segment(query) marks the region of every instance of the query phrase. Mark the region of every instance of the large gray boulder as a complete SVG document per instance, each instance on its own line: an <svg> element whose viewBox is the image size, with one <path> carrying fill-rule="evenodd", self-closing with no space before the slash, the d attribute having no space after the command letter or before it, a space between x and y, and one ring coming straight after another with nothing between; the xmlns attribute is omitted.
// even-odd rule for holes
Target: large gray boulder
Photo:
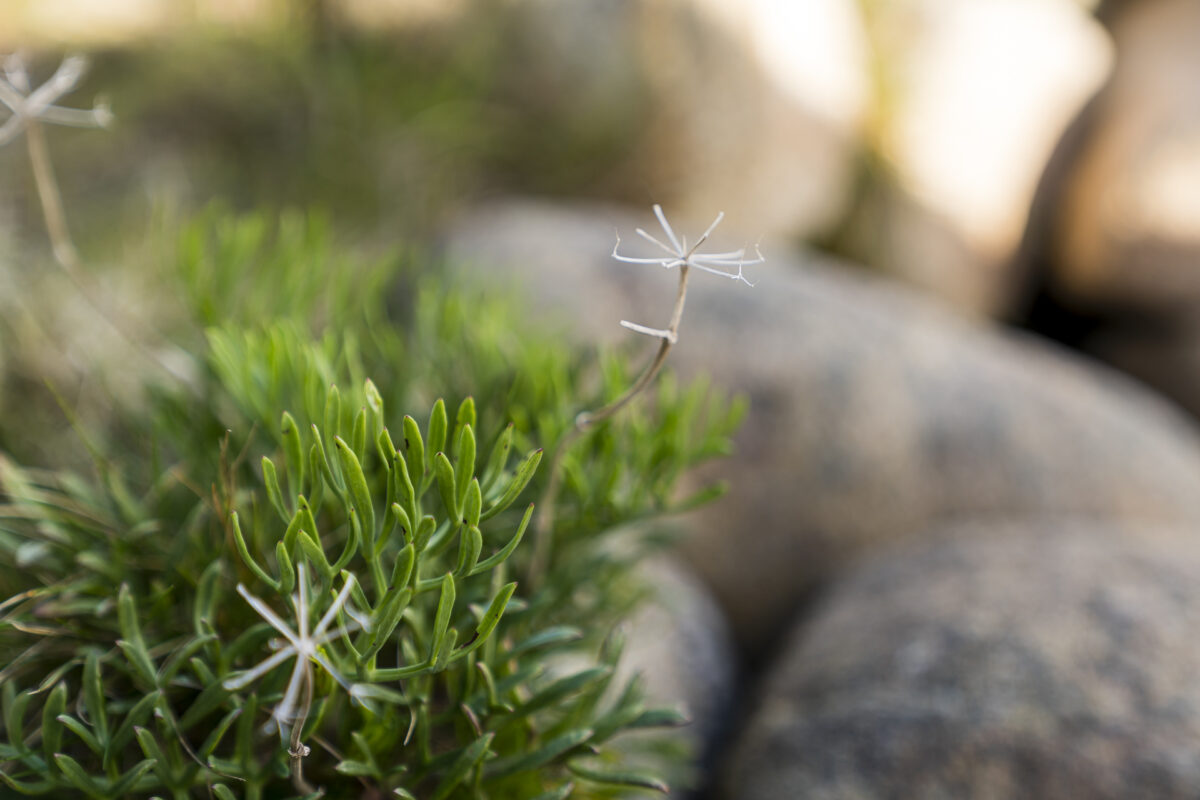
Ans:
<svg viewBox="0 0 1200 800"><path fill-rule="evenodd" d="M956 517L1069 513L1106 519L1200 525L1200 441L1190 423L1166 404L1122 377L1038 341L964 321L910 291L862 273L765 243L768 263L747 269L755 288L698 273L692 286L679 342L670 364L683 373L709 372L722 386L749 394L751 411L735 442L737 455L714 468L733 483L728 497L698 513L683 551L723 603L738 641L753 655L771 645L804 598L858 557ZM610 261L614 227L630 242L635 225L650 227L654 217L607 208L568 208L512 202L476 212L447 234L447 253L470 277L528 293L531 315L567 322L573 335L588 341L631 336L616 325L622 318L657 327L664 324L674 295L675 273ZM693 235L708 223L678 226Z"/></svg>
<svg viewBox="0 0 1200 800"><path fill-rule="evenodd" d="M1194 798L1200 795L1200 687L1200 542L1192 531L1046 517L1037 520L963 523L928 532L929 541L874 558L836 584L794 636L768 677L759 703L728 766L722 797L739 800L863 798Z"/></svg>

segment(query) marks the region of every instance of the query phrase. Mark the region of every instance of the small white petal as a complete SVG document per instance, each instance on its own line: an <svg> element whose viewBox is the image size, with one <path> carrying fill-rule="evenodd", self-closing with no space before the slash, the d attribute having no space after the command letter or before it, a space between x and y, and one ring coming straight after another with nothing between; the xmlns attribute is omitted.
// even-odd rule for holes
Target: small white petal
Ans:
<svg viewBox="0 0 1200 800"><path fill-rule="evenodd" d="M698 255L689 259L689 263L696 264L705 264L721 266L733 266L758 264L764 262L765 258L760 255L758 257L751 259L742 258L732 259L715 258L703 255Z"/></svg>
<svg viewBox="0 0 1200 800"><path fill-rule="evenodd" d="M323 632L310 640L315 645L319 645L334 641L351 632L358 630L359 626L357 622L352 620L350 624L339 627L331 631Z"/></svg>
<svg viewBox="0 0 1200 800"><path fill-rule="evenodd" d="M353 604L347 603L345 610L347 614L355 624L355 629L361 629L370 633L371 627L371 623L369 615L363 613L354 608ZM332 636L329 638L337 638Z"/></svg>
<svg viewBox="0 0 1200 800"><path fill-rule="evenodd" d="M736 273L732 273L700 264L691 264L695 268L713 274L732 279L741 281L750 286L754 285L745 278L740 269Z"/></svg>
<svg viewBox="0 0 1200 800"><path fill-rule="evenodd" d="M654 204L653 210L669 240L675 249L674 253L681 254L687 251L681 244L667 220L660 205Z"/></svg>
<svg viewBox="0 0 1200 800"><path fill-rule="evenodd" d="M745 253L745 248L721 253L698 253L691 256L692 259L701 259L705 260L716 259L740 259L744 257Z"/></svg>
<svg viewBox="0 0 1200 800"><path fill-rule="evenodd" d="M28 93L30 89L30 83L28 69L24 53L17 52L10 55L5 59L4 70L7 78L11 85L22 93Z"/></svg>
<svg viewBox="0 0 1200 800"><path fill-rule="evenodd" d="M0 125L0 147L15 139L24 128L24 120L17 116L12 116L2 125Z"/></svg>
<svg viewBox="0 0 1200 800"><path fill-rule="evenodd" d="M654 258L636 258L623 256L615 252L611 255L614 259L625 263L642 264L651 264L664 266L668 267L677 265L681 263L680 259L674 257Z"/></svg>
<svg viewBox="0 0 1200 800"><path fill-rule="evenodd" d="M724 211L718 213L718 215L714 221L705 231L693 247L692 251L702 245L708 238L717 225L724 219Z"/></svg>
<svg viewBox="0 0 1200 800"><path fill-rule="evenodd" d="M307 573L306 566L302 561L297 567L297 587L298 597L294 598L299 630L299 639L308 639L308 620L309 610Z"/></svg>
<svg viewBox="0 0 1200 800"><path fill-rule="evenodd" d="M623 320L619 323L624 327L639 333L657 338L665 339L673 344L677 341L676 335L669 330L663 329L655 329L625 320Z"/></svg>
<svg viewBox="0 0 1200 800"><path fill-rule="evenodd" d="M344 688L348 690L351 688L349 681L344 677L341 674L328 658L328 657L319 651L315 651L312 657L321 666Z"/></svg>
<svg viewBox="0 0 1200 800"><path fill-rule="evenodd" d="M40 114L42 110L75 88L76 85L86 70L87 60L81 56L72 56L65 59L51 78L26 98L26 109L29 114Z"/></svg>
<svg viewBox="0 0 1200 800"><path fill-rule="evenodd" d="M261 616L293 645L298 647L299 639L296 634L274 611L261 600L249 592L240 582L237 586L237 590L252 607Z"/></svg>
<svg viewBox="0 0 1200 800"><path fill-rule="evenodd" d="M104 108L88 110L82 109L71 109L52 105L44 108L38 115L39 120L50 123L74 127L104 127L111 121L112 115Z"/></svg>
<svg viewBox="0 0 1200 800"><path fill-rule="evenodd" d="M296 663L290 678L283 700L275 709L272 715L272 721L277 725L282 733L289 724L294 720L296 701L304 680L311 680L310 669L306 660L297 657Z"/></svg>
<svg viewBox="0 0 1200 800"><path fill-rule="evenodd" d="M0 102L9 108L15 115L23 115L25 106L25 100L21 93L11 84L3 79L0 79Z"/></svg>
<svg viewBox="0 0 1200 800"><path fill-rule="evenodd" d="M682 256L682 251L673 250L664 243L641 228L636 228L635 232L662 249L674 257Z"/></svg>
<svg viewBox="0 0 1200 800"><path fill-rule="evenodd" d="M296 654L296 649L289 645L276 653L253 668L232 677L223 682L223 687L231 691L239 690L267 673L277 666Z"/></svg>
<svg viewBox="0 0 1200 800"><path fill-rule="evenodd" d="M355 584L355 580L353 574L348 573L343 588L325 614L318 623L313 632L314 637L320 635L328 626L345 603Z"/></svg>

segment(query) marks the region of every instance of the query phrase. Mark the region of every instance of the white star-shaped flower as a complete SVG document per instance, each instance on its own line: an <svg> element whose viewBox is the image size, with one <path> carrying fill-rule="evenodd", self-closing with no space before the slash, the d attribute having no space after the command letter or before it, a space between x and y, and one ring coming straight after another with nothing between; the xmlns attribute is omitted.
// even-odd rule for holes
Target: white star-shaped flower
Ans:
<svg viewBox="0 0 1200 800"><path fill-rule="evenodd" d="M670 245L651 235L641 228L636 228L636 233L665 251L668 255L664 257L648 258L637 258L622 256L617 251L620 244L619 235L611 257L623 262L638 264L654 264L669 269L685 265L752 285L744 276L742 268L746 265L761 263L766 259L756 250L755 258L747 259L745 248L721 253L698 253L698 249L708 238L724 217L724 212L719 213L714 221L690 249L686 237L678 238L666 218L660 205L654 204L653 210L661 225ZM736 273L721 268L736 268Z"/></svg>
<svg viewBox="0 0 1200 800"><path fill-rule="evenodd" d="M686 236L678 238L670 225L660 205L654 204L653 210L670 244L665 243L641 228L636 228L636 233L666 252L667 256L650 258L628 257L617 253L621 242L619 234L612 253L612 258L626 263L659 265L666 269L686 266L753 285L744 275L743 266L765 262L764 258L756 247L754 258L747 259L745 248L732 251L716 253L698 253L698 249L708 238L724 217L724 212L720 212L712 223L692 246L688 247ZM636 332L675 342L675 333L671 330L657 329L622 320L621 325ZM736 268L736 272L727 271L728 268Z"/></svg>
<svg viewBox="0 0 1200 800"><path fill-rule="evenodd" d="M295 631L286 623L263 601L249 592L242 584L238 583L237 590L256 612L283 636L286 642L277 652L254 667L224 681L223 687L231 691L239 690L261 677L290 658L295 658L295 664L282 701L274 710L266 728L269 732L277 726L282 734L297 718L297 701L302 690L307 686L311 687L314 678L311 663L315 661L347 690L352 687L319 647L363 625L356 619L349 625L330 630L329 626L346 603L354 585L354 575L348 575L344 587L310 633L308 628L309 608L307 576L304 563L297 567L297 593L292 596L299 632Z"/></svg>
<svg viewBox="0 0 1200 800"><path fill-rule="evenodd" d="M77 55L67 57L48 81L32 92L28 69L21 55L10 55L4 62L4 75L0 79L0 104L7 107L12 114L0 126L0 147L10 142L32 121L79 127L107 127L114 118L106 105L98 104L92 109L74 109L53 105L57 100L75 88L87 69L87 59Z"/></svg>

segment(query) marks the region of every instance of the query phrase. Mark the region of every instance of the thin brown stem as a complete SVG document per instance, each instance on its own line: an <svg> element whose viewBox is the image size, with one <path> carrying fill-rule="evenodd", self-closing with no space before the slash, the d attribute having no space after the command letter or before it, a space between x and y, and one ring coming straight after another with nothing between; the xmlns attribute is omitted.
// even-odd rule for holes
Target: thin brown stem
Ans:
<svg viewBox="0 0 1200 800"><path fill-rule="evenodd" d="M31 118L25 123L25 133L35 184L55 259L75 288L88 304L124 339L141 355L174 378L181 377L143 344L143 339L107 312L101 303L97 301L87 282L83 268L69 232L61 196L54 173L43 128L39 121Z"/></svg>
<svg viewBox="0 0 1200 800"><path fill-rule="evenodd" d="M312 793L314 789L305 779L303 775L303 760L311 751L301 740L302 730L306 722L312 706L314 690L313 685L314 677L309 666L304 675L305 691L304 700L291 731L289 746L289 754L291 761L291 775L293 784L297 791L303 795ZM302 653L296 657L304 657Z"/></svg>
<svg viewBox="0 0 1200 800"><path fill-rule="evenodd" d="M533 552L530 568L530 580L535 586L539 584L548 566L551 553L556 500L561 489L562 475L562 460L569 448L592 426L610 418L627 406L650 385L661 369L676 340L685 304L689 270L688 263L680 266L677 294L666 336L662 338L653 358L632 385L617 399L593 411L586 411L577 415L573 426L560 439L553 452L549 467L549 481L538 503L541 510L535 529Z"/></svg>
<svg viewBox="0 0 1200 800"><path fill-rule="evenodd" d="M26 137L31 164L47 230L55 257L70 279L78 285L79 259L68 232L61 198L49 156L45 135L41 125L36 119L29 119L26 124Z"/></svg>

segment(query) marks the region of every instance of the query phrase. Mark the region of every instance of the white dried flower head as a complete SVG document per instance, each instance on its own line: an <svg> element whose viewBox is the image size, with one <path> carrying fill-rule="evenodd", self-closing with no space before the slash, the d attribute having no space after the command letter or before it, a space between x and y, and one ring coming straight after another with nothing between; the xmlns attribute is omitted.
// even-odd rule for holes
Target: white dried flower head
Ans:
<svg viewBox="0 0 1200 800"><path fill-rule="evenodd" d="M0 126L0 147L11 141L32 121L77 127L106 127L114 120L111 111L102 101L90 109L74 109L53 105L56 101L74 89L87 70L87 59L76 54L65 58L51 78L35 90L31 90L31 82L25 59L19 53L4 58L4 76L0 78L0 103L12 113Z"/></svg>
<svg viewBox="0 0 1200 800"><path fill-rule="evenodd" d="M664 242L640 228L636 228L636 233L666 252L667 256L646 258L623 256L617 252L621 242L619 234L611 256L615 259L627 263L657 265L669 269L685 266L740 281L750 286L754 285L744 276L743 267L764 262L764 258L756 245L754 258L746 258L746 249L714 253L699 253L698 248L705 243L713 231L723 219L725 213L721 211L713 222L689 249L686 236L677 238L660 205L654 204L653 210L669 243ZM658 329L623 320L620 325L635 332L676 343L677 335L674 329Z"/></svg>
<svg viewBox="0 0 1200 800"><path fill-rule="evenodd" d="M352 620L350 624L331 630L329 626L344 607L355 583L353 575L348 575L343 588L310 633L308 623L311 610L309 603L307 574L304 563L297 566L297 592L291 598L296 615L298 631L293 630L263 601L249 592L241 583L236 589L258 614L283 636L285 643L271 656L252 668L224 681L223 687L232 691L241 689L291 658L295 657L295 664L282 700L274 710L266 727L268 732L278 727L282 735L297 719L298 701L302 690L307 686L311 687L314 678L311 663L315 661L347 690L351 690L351 685L319 647L363 626L360 615L350 613Z"/></svg>
<svg viewBox="0 0 1200 800"><path fill-rule="evenodd" d="M667 257L637 258L620 255L617 251L620 245L619 235L611 257L623 262L638 264L653 264L669 269L686 265L703 271L741 281L748 285L753 286L743 273L743 266L761 263L765 260L756 247L754 258L746 259L746 248L720 253L703 253L697 252L725 216L722 211L695 243L689 249L686 237L678 238L666 218L660 205L654 204L653 210L670 244L665 243L638 227L636 233L666 252ZM736 268L736 272L730 272L727 268Z"/></svg>

